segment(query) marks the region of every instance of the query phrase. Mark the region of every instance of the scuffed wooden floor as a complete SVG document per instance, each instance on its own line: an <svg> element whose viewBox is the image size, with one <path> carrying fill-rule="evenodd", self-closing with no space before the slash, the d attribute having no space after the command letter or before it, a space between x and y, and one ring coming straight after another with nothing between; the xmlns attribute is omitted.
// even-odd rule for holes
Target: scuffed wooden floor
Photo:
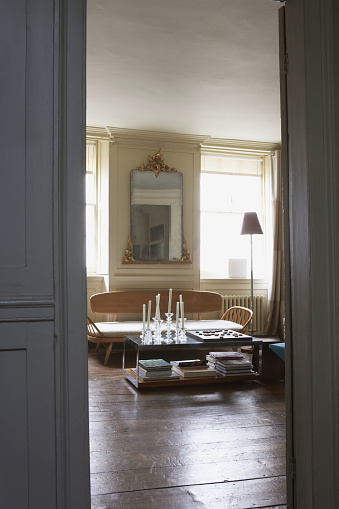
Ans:
<svg viewBox="0 0 339 509"><path fill-rule="evenodd" d="M257 382L247 382L214 386L201 386L154 389L146 391L138 391L122 377L121 352L112 353L109 365L103 366L103 353L96 354L91 350L89 354L89 387L92 509L209 509L286 508L285 465L285 410L284 385L281 381L267 386Z"/></svg>

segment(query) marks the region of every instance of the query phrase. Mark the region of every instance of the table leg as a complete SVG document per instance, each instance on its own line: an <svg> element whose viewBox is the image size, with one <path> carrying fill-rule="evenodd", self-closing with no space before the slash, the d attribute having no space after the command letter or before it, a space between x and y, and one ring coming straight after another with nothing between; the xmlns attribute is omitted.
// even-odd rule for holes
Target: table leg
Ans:
<svg viewBox="0 0 339 509"><path fill-rule="evenodd" d="M262 348L261 345L253 345L253 347L252 362L254 371L261 374L260 359L260 349Z"/></svg>

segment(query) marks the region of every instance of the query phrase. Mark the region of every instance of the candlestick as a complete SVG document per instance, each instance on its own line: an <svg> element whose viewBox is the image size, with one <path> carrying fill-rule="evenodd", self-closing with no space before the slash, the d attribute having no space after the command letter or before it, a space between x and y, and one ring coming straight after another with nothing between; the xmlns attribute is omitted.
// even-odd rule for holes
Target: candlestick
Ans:
<svg viewBox="0 0 339 509"><path fill-rule="evenodd" d="M147 325L148 329L150 327L150 323L151 311L151 300L149 300L148 305L148 310Z"/></svg>
<svg viewBox="0 0 339 509"><path fill-rule="evenodd" d="M171 343L172 341L171 337L171 333L172 319L173 313L165 313L166 319L166 337L165 342L167 343Z"/></svg>
<svg viewBox="0 0 339 509"><path fill-rule="evenodd" d="M178 335L177 333L178 338L178 342L180 343L184 343L187 341L186 334L186 330L185 326L186 318L183 318L182 321L182 327L178 329Z"/></svg>
<svg viewBox="0 0 339 509"><path fill-rule="evenodd" d="M171 309L172 295L172 288L169 289L168 305L168 314L171 313Z"/></svg>
<svg viewBox="0 0 339 509"><path fill-rule="evenodd" d="M157 318L158 318L158 294L156 296L155 314L154 317Z"/></svg>

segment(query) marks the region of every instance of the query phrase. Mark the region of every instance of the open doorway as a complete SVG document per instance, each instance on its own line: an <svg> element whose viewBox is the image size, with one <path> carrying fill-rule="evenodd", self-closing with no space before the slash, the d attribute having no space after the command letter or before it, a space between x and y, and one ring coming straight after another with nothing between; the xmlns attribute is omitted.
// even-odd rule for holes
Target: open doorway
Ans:
<svg viewBox="0 0 339 509"><path fill-rule="evenodd" d="M161 128L159 122L154 112L156 111L160 111L160 108L155 107L150 109L149 104L153 105L154 99L147 95L152 89L152 92L157 91L158 95L159 93L158 81L159 77L155 80L155 76L156 75L152 76L153 87L147 87L147 81L139 78L138 83L137 90L134 95L128 94L128 99L120 100L120 106L114 106L115 110L113 116L112 113L110 119L114 119L114 124L113 121L106 117L107 119L104 123L100 123L103 127L106 126L107 131L111 133L111 135L118 137L120 133L122 137L122 130L126 128L126 133L131 128L131 124L128 124L128 111L132 108L141 109L139 113L142 120L140 120L138 125L141 130L146 130L151 124L153 131L159 130L160 132L164 130L164 128ZM154 17L159 16L159 12L156 16L153 11L153 17L149 16L149 9L152 10L152 2L148 2L144 7L143 12L139 12L140 16L138 28L135 32L142 40L147 39L147 32L146 32L143 24L144 20L143 16L148 12L147 16L153 20L153 24L150 28L148 23L148 29L157 32L159 35L166 32L163 26L161 26L158 24L154 24ZM261 2L262 6L258 8L259 2L254 9L253 6L253 2L244 2L243 6L247 8L246 15L243 20L244 24L250 27L252 20L260 18L260 12L257 10L266 8L269 9L271 8L277 16L277 10L278 6L274 4L271 4L272 7L267 7L267 3ZM123 8L120 4L118 11L119 11L119 15L123 15L123 20L120 27L115 27L118 31L123 30L124 24L127 20L130 25L134 24L135 14L131 5L127 5L125 4ZM192 106L187 99L187 94L178 93L178 90L176 95L175 93L174 96L179 106L180 112L187 111L187 104L188 106L188 110L191 111ZM229 115L233 121L233 130L232 132L237 134L232 134L224 135L224 137L242 139L242 137L235 124L243 122L244 126L244 118L242 121L238 114L237 116ZM135 49L135 45L128 46L126 43L126 35L120 40L123 41L124 51L120 54L124 53L127 60L125 61L134 61L134 57L133 52ZM171 8L166 8L162 13L163 19L173 22L173 12L171 12ZM215 23L217 24L218 30L222 30L213 12L210 5L207 10L204 11L205 14L212 15ZM163 102L163 104L169 102L169 98L173 98L173 90L171 95L167 94L163 91L160 95ZM231 1L228 6L231 7L231 12L236 16L239 15L239 11L236 10L239 8L239 2L237 2L237 7L234 6L236 5L233 1L233 8L231 5ZM94 104L96 110L93 115L93 120L97 114L98 116L95 118L99 118L100 105L97 99L93 104ZM188 132L186 133L195 132L195 128L183 127L176 132ZM186 22L189 28L190 26L189 20L192 18L187 18L186 16L182 16L181 23L184 29ZM246 125L251 125L249 110L247 110L246 115ZM190 115L185 115L188 117L183 119L183 116L181 112L181 126L186 125L187 119ZM146 87L146 98L141 101L140 95ZM108 127L112 124L120 128L122 128L119 133L118 130L114 130ZM140 104L144 105L147 109L147 113L143 112ZM181 80L177 80L178 84L179 83L186 80L183 79L183 72L180 75ZM185 105L179 101L183 96L186 101ZM125 171L130 171L133 167L132 164L130 167L126 166ZM109 26L108 16L107 15L105 28ZM148 65L144 60L141 67L145 66L147 69ZM161 109L161 113L160 117L167 117ZM200 76L200 80L205 80L207 76ZM99 125L99 121L93 121L93 124ZM119 259L116 263L115 269L120 263ZM240 61L240 58L233 56L234 59ZM259 18L254 18L255 14L259 14ZM164 57L164 66L166 66L166 57ZM192 116L196 121L196 113ZM206 114L206 119L210 119L210 116ZM276 62L277 70L278 68L278 58ZM263 23L262 15L261 17L260 23ZM194 16L194 22L197 18L197 15ZM143 77L143 68L140 73ZM225 124L225 115L222 120ZM112 52L112 56L115 51L113 47ZM276 19L276 31L277 29L277 17ZM133 91L132 90L132 84L130 89L129 92ZM208 132L209 127L205 123ZM138 136L138 133L134 133L134 136ZM109 74L109 70L107 70L107 77ZM93 85L90 82L90 89ZM114 10L114 5L110 8ZM104 54L100 57L104 59ZM125 109L122 111L121 105ZM119 118L123 119L119 123ZM93 30L92 26L89 31ZM114 289L114 282L113 284L112 289ZM106 107L106 115L108 109ZM157 129L153 128L157 125ZM279 137L280 135L280 127L279 129ZM253 137L246 139L254 139ZM100 36L103 37L103 32ZM200 60L202 55L199 55ZM239 39L241 39L238 32ZM96 77L98 80L98 73ZM165 131L169 130L167 127ZM160 141L158 137L157 142ZM115 23L118 23L117 19ZM170 71L167 69L167 73ZM169 79L169 80L171 84L171 79ZM210 132L216 132L215 130ZM199 268L196 269L198 272ZM138 68L140 71L140 66ZM213 104L211 102L210 106ZM256 134L258 135L258 130ZM205 107L208 109L208 106ZM215 129L215 126L212 128ZM118 252L117 256L119 256ZM90 34L91 37L91 31ZM279 116L279 110L278 113ZM112 285L112 279L111 282Z"/></svg>

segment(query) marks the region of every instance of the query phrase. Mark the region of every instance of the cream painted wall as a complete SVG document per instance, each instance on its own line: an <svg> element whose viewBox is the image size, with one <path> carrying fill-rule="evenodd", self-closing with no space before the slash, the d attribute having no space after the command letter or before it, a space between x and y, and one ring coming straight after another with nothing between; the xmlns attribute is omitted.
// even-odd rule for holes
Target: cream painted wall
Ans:
<svg viewBox="0 0 339 509"><path fill-rule="evenodd" d="M165 133L152 133L124 130L110 129L111 134L110 153L110 194L109 283L110 290L134 289L143 288L158 288L199 289L200 281L199 237L200 233L199 210L200 145L203 137L191 137L183 135L173 135ZM123 257L130 232L130 171L143 163L147 164L148 157L156 153L161 146L165 164L175 168L183 174L183 230L191 256L192 263L123 264Z"/></svg>
<svg viewBox="0 0 339 509"><path fill-rule="evenodd" d="M200 280L200 175L201 145L207 142L210 149L218 151L225 145L239 149L249 148L254 151L267 151L276 149L276 145L230 140L213 140L208 137L113 128L93 128L87 127L87 135L89 139L99 139L99 164L103 164L105 186L109 180L109 230L108 238L109 254L108 271L104 270L101 275L89 275L87 279L88 315L95 320L109 320L109 316L97 316L91 313L89 301L91 295L102 291L132 289L157 288L197 289L215 291L224 295L250 295L250 283L248 279ZM123 258L130 232L130 171L143 163L147 164L149 155L152 155L161 147L165 163L183 173L183 229L192 260L190 264L123 264ZM267 305L268 281L258 279L254 284L254 294L263 295L265 299L265 310ZM105 155L104 159L100 155L103 151Z"/></svg>

